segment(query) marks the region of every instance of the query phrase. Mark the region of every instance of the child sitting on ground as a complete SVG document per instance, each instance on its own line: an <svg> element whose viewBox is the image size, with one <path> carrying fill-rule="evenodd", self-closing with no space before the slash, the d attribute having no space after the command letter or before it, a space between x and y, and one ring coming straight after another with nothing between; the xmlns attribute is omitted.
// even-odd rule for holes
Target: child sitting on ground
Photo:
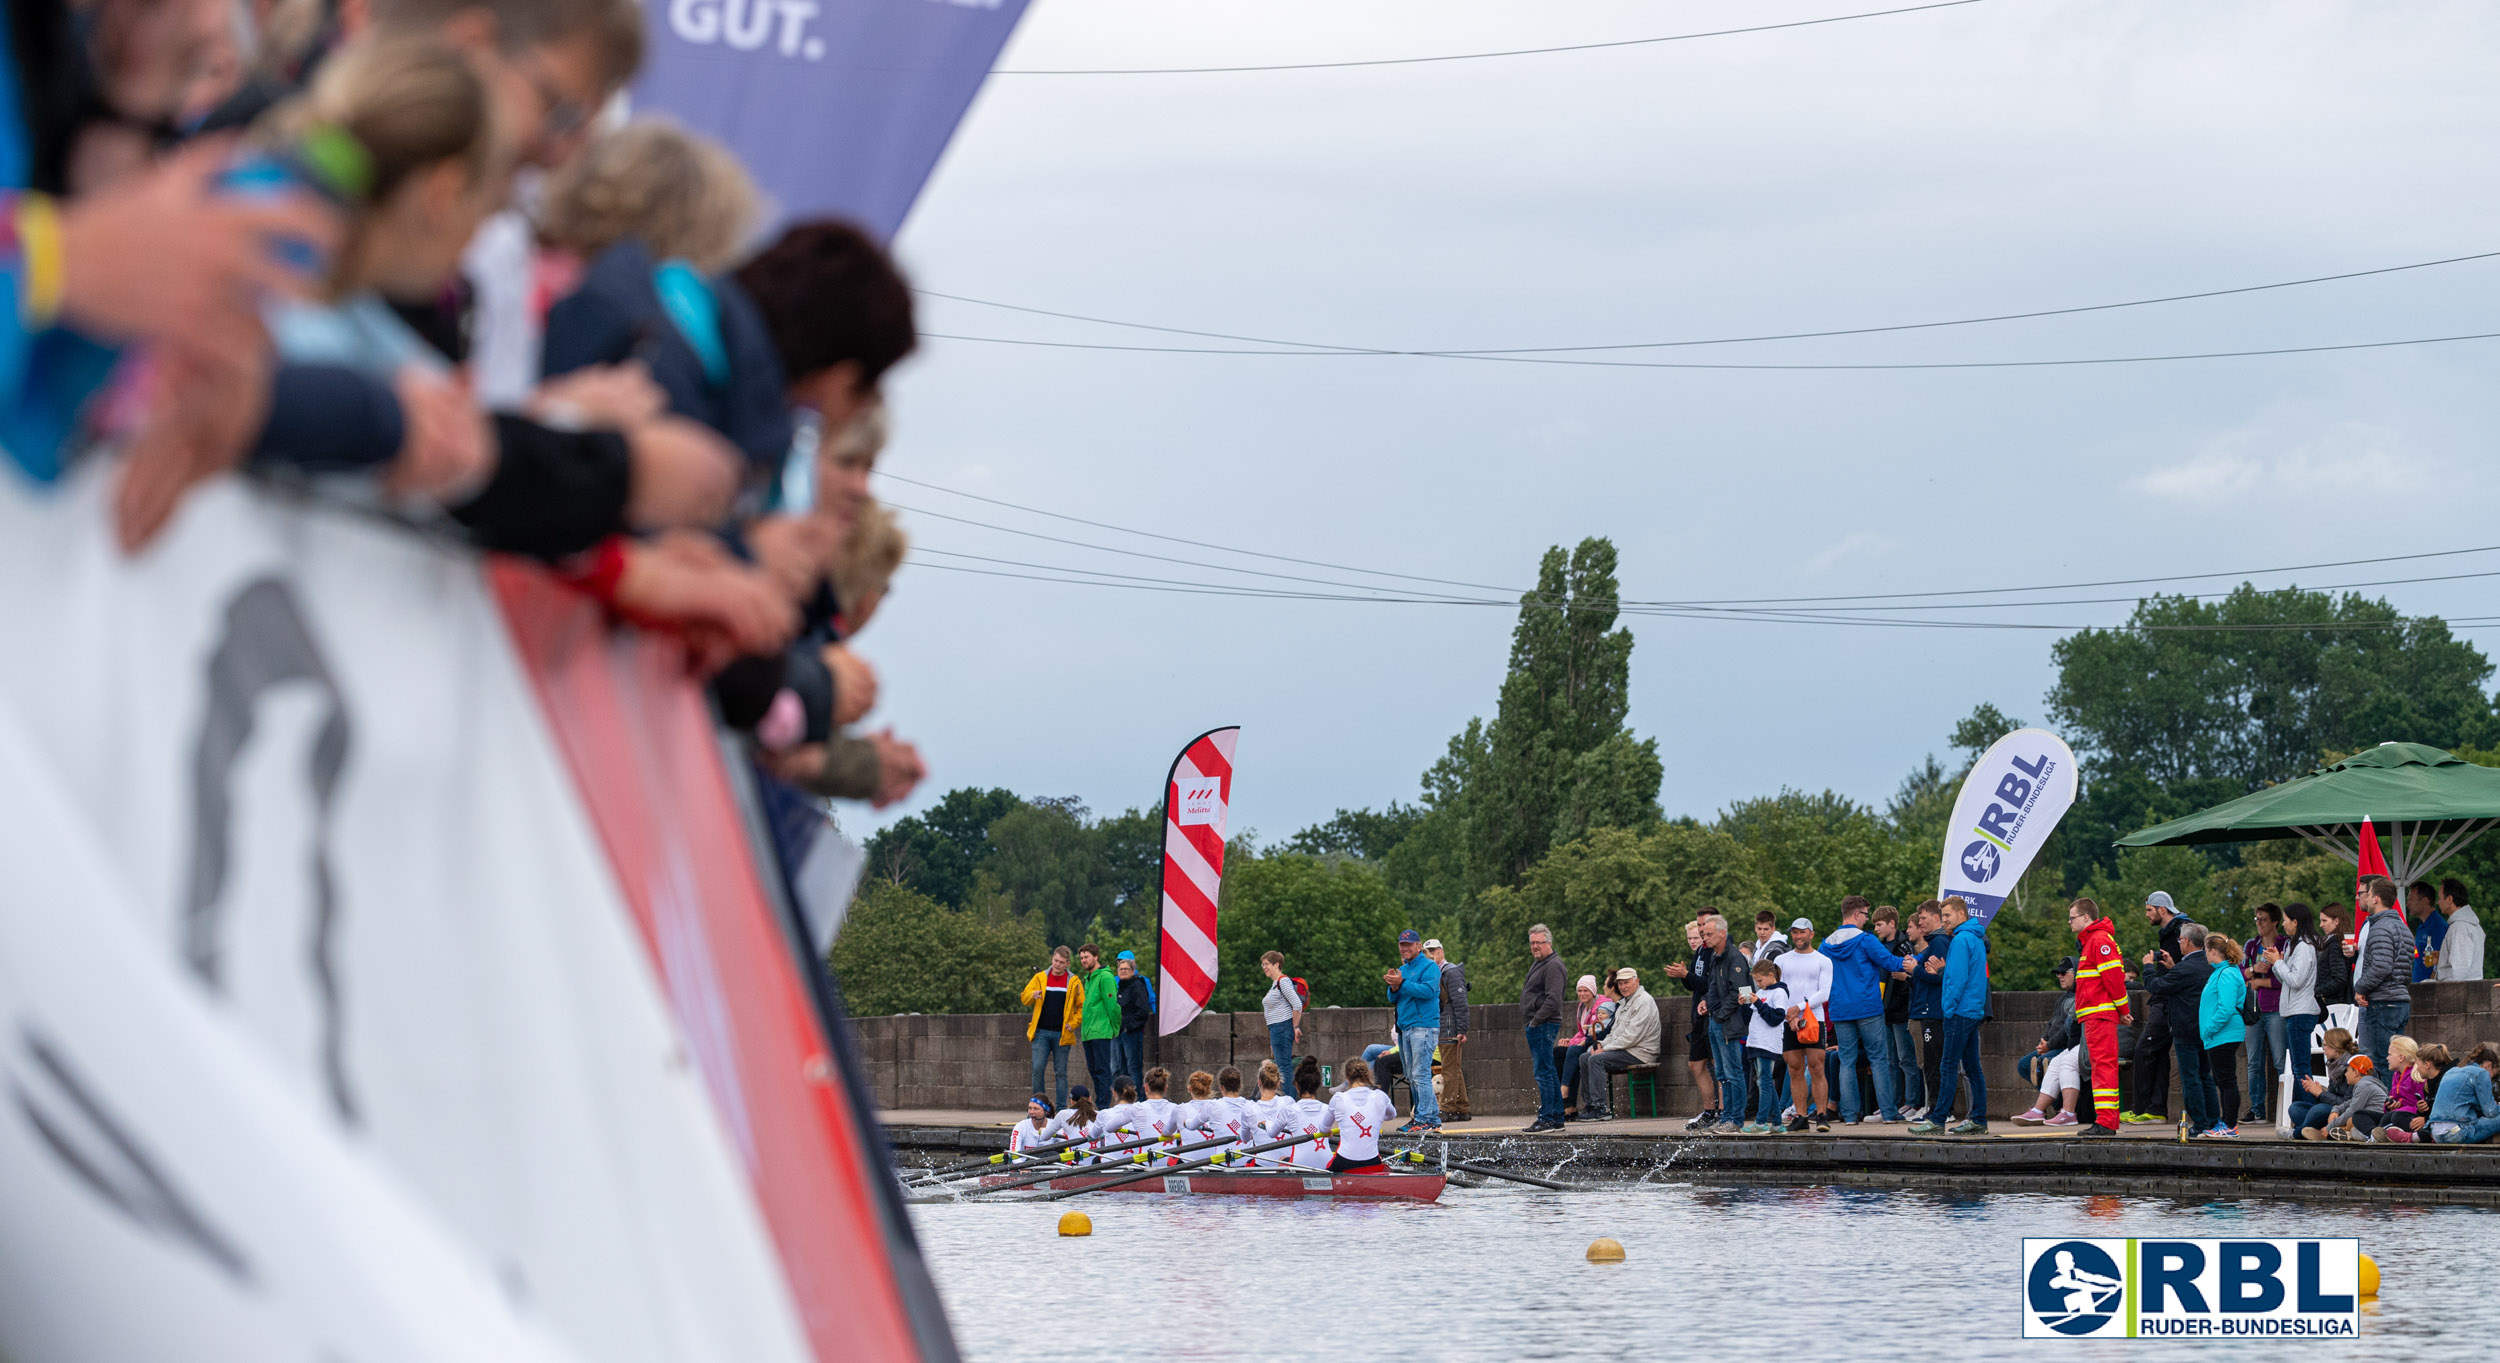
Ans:
<svg viewBox="0 0 2500 1363"><path fill-rule="evenodd" d="M2323 1035L2324 1056L2322 1069L2325 1079L2303 1075L2299 1080L2292 1101L2292 1129L2298 1133L2313 1125L2322 1127L2334 1108L2350 1096L2344 1063L2355 1050L2353 1035L2345 1028L2330 1028Z"/></svg>
<svg viewBox="0 0 2500 1363"><path fill-rule="evenodd" d="M2376 1134L2376 1139L2391 1143L2429 1142L2432 1138L2428 1130L2429 1115L2442 1078L2455 1063L2446 1047L2433 1043L2417 1047L2406 1077L2411 1081L2409 1091L2417 1096L2419 1114L2403 1122L2391 1121L2383 1125ZM2391 1063L2395 1057L2395 1048L2391 1040ZM2391 1113L2395 1103L2391 1097ZM2392 1041L2408 1040L2400 1037Z"/></svg>
<svg viewBox="0 0 2500 1363"><path fill-rule="evenodd" d="M2386 1086L2373 1074L2373 1063L2368 1055L2353 1055L2345 1061L2345 1071L2349 1075L2350 1095L2327 1116L2322 1126L2305 1127L2300 1135L2307 1140L2366 1140L2383 1118L2387 1096Z"/></svg>
<svg viewBox="0 0 2500 1363"><path fill-rule="evenodd" d="M1752 967L1753 988L1740 992L1740 1002L1751 1007L1745 1052L1751 1075L1755 1100L1754 1119L1741 1127L1741 1135L1767 1135L1779 1132L1779 1074L1784 1065L1787 1013L1790 1001L1777 960L1766 960Z"/></svg>
<svg viewBox="0 0 2500 1363"><path fill-rule="evenodd" d="M2426 1124L2431 1090L2417 1073L2420 1047L2411 1037L2399 1035L2390 1039L2388 1080L2389 1098L2384 1119L2371 1139L2383 1142L2405 1143Z"/></svg>

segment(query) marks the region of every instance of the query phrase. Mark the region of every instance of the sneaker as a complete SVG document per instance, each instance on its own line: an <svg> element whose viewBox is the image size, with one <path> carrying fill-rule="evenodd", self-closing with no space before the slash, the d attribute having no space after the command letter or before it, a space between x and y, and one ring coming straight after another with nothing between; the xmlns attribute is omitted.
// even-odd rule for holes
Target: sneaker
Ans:
<svg viewBox="0 0 2500 1363"><path fill-rule="evenodd" d="M1810 1129L1810 1123L1804 1115L1800 1114L1792 1117L1786 1122L1783 1129L1790 1133L1801 1133Z"/></svg>
<svg viewBox="0 0 2500 1363"><path fill-rule="evenodd" d="M1582 1120L1579 1111L1575 1109L1565 1112L1559 1120L1564 1123L1570 1123Z"/></svg>
<svg viewBox="0 0 2500 1363"><path fill-rule="evenodd" d="M1717 1113L1710 1111L1703 1111L1688 1120L1683 1129L1687 1131L1697 1131L1713 1126L1717 1124Z"/></svg>
<svg viewBox="0 0 2500 1363"><path fill-rule="evenodd" d="M1784 1124L1795 1121L1799 1115L1799 1109L1792 1105L1784 1108L1779 1119Z"/></svg>
<svg viewBox="0 0 2500 1363"><path fill-rule="evenodd" d="M2136 1112L2121 1112L2121 1120L2123 1124L2161 1124L2169 1121L2166 1116Z"/></svg>
<svg viewBox="0 0 2500 1363"><path fill-rule="evenodd" d="M1578 1119L1583 1122L1606 1122L1615 1119L1610 1111L1595 1111L1593 1112L1583 1112Z"/></svg>
<svg viewBox="0 0 2500 1363"><path fill-rule="evenodd" d="M1842 1118L1842 1124L1849 1126L1856 1126L1862 1124L1863 1118L1855 1116Z"/></svg>
<svg viewBox="0 0 2500 1363"><path fill-rule="evenodd" d="M2035 1104L2033 1108L2021 1113L2016 1114L2010 1119L2018 1124L2031 1125L2043 1124L2049 1119L2039 1106Z"/></svg>
<svg viewBox="0 0 2500 1363"><path fill-rule="evenodd" d="M1743 1129L1742 1125L1733 1119L1724 1119L1711 1128L1706 1134L1723 1136L1740 1134Z"/></svg>
<svg viewBox="0 0 2500 1363"><path fill-rule="evenodd" d="M2092 1137L2114 1137L2118 1134L2116 1130L2096 1122L2082 1125L2076 1131L2077 1136Z"/></svg>
<svg viewBox="0 0 2500 1363"><path fill-rule="evenodd" d="M1831 1128L1831 1119L1830 1114L1818 1114L1813 1124L1813 1129L1818 1132L1828 1133Z"/></svg>
<svg viewBox="0 0 2500 1363"><path fill-rule="evenodd" d="M1925 1135L1935 1133L1943 1129L1940 1123L1927 1120L1923 1117L1919 1120L1911 1123L1908 1129L1909 1134L1916 1135Z"/></svg>
<svg viewBox="0 0 2500 1363"><path fill-rule="evenodd" d="M2381 1138L2390 1143L2408 1144L2417 1142L2417 1133L2398 1127L2380 1127L2377 1133Z"/></svg>
<svg viewBox="0 0 2500 1363"><path fill-rule="evenodd" d="M2073 1113L2062 1111L2047 1119L2043 1124L2046 1126L2059 1127L2074 1127L2078 1125L2078 1119Z"/></svg>
<svg viewBox="0 0 2500 1363"><path fill-rule="evenodd" d="M1392 1134L1399 1135L1410 1135L1418 1133L1424 1129L1421 1123L1416 1120L1410 1120L1404 1124L1394 1129Z"/></svg>
<svg viewBox="0 0 2500 1363"><path fill-rule="evenodd" d="M2237 1134L2235 1129L2226 1125L2218 1124L2212 1128L2199 1134L2200 1138L2209 1139L2226 1139L2235 1138Z"/></svg>
<svg viewBox="0 0 2500 1363"><path fill-rule="evenodd" d="M1926 1116L1927 1110L1926 1106L1911 1106L1903 1110L1902 1117L1909 1122L1915 1123L1921 1120Z"/></svg>
<svg viewBox="0 0 2500 1363"><path fill-rule="evenodd" d="M1758 1122L1747 1122L1742 1126L1740 1134L1746 1136L1755 1136L1767 1134L1771 1128Z"/></svg>
<svg viewBox="0 0 2500 1363"><path fill-rule="evenodd" d="M1986 1135L1990 1131L1985 1121L1974 1119L1966 1119L1949 1129L1947 1134L1958 1135Z"/></svg>

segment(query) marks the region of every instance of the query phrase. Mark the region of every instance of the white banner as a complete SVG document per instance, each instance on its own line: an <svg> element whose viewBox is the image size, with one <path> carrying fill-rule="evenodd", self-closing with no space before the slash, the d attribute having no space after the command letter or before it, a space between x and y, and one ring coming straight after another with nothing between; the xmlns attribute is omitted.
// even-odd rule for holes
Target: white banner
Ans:
<svg viewBox="0 0 2500 1363"><path fill-rule="evenodd" d="M92 845L123 887L131 942L159 954L120 971L166 977L145 1008L95 1008L117 988L107 974L41 982L0 972L0 1018L50 1037L130 1128L202 1146L172 1162L218 1207L256 1156L267 1164L265 1204L233 1223L294 1268L325 1251L347 1202L319 1215L322 1190L348 1187L365 1207L388 1202L305 1132L325 1130L455 1241L504 1298L587 1360L788 1360L809 1357L801 1326L736 1147L724 1129L542 720L475 559L341 513L298 510L223 481L196 494L166 538L135 562L111 546L100 466L67 487L38 493L0 478L0 706L54 786L0 770L0 811L38 801ZM132 1233L73 1270L105 1306L185 1323L184 1309L145 1290L156 1240ZM96 1209L15 1177L0 1178L0 1249L16 1260ZM195 1086L158 1083L159 1068L223 1046L247 1047L276 1078L226 1094L223 1115ZM337 1282L388 1259L420 1294L449 1281L413 1240L379 1232L365 1255L338 1251ZM321 1334L328 1351L271 1348L228 1355L179 1345L126 1357L435 1357ZM97 903L45 901L16 869L0 863L0 918L104 911ZM68 1356L19 1329L15 1302L0 1314L0 1354L27 1363ZM372 1288L337 1302L343 1312L388 1299ZM202 1019L227 1030L221 1038L174 1035ZM308 1340L329 1316L292 1318ZM90 1278L129 1271L128 1289ZM478 1346L465 1357L528 1357Z"/></svg>
<svg viewBox="0 0 2500 1363"><path fill-rule="evenodd" d="M2078 795L2076 759L2064 740L2044 730L2025 727L2003 736L1981 756L1965 779L1944 838L1938 898L1961 896L1984 927L1991 920Z"/></svg>

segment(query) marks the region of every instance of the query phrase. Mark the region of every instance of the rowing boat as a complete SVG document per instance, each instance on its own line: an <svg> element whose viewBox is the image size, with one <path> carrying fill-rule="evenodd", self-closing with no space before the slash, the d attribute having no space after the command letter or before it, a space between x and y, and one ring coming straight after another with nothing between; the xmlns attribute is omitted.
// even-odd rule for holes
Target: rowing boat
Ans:
<svg viewBox="0 0 2500 1363"><path fill-rule="evenodd" d="M1445 1176L1435 1173L1332 1174L1299 1170L1228 1170L1220 1172L1202 1170L1138 1180L1107 1192L1262 1196L1266 1197L1436 1201L1446 1186ZM1042 1184L1051 1191L1072 1191L1094 1187L1135 1175L1112 1166L1104 1173L1070 1173ZM980 1182L986 1185L1004 1181L1008 1175L985 1175Z"/></svg>

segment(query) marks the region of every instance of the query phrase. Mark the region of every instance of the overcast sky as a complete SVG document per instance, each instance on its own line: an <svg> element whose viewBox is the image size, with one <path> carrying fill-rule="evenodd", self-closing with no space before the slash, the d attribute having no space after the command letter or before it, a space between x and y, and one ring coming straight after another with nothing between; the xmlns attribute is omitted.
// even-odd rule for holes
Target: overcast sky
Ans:
<svg viewBox="0 0 2500 1363"><path fill-rule="evenodd" d="M2500 250L2493 148L2500 143L2500 8L2473 0L2391 6L2304 0L1992 0L1929 12L1690 42L1446 64L1244 74L992 77L898 242L921 287L1002 303L1182 328L1392 350L1594 345L1880 325L2138 299ZM1620 546L1626 598L1690 600L1952 590L2227 571L2494 543L2495 342L2161 364L1891 372L1704 372L1403 357L1129 353L933 340L890 385L899 427L884 467L906 478L1069 516L1326 563L1524 589L1544 548L1603 534ZM934 774L907 813L959 784L1080 797L1099 812L1152 804L1171 754L1213 724L1243 725L1233 825L1275 840L1340 808L1416 798L1418 775L1471 716L1491 716L1514 608L1236 599L970 576L932 564L1033 571L926 553L859 646L884 670L883 722L918 740ZM2038 721L2056 633L1635 618L1631 726L1660 744L1666 811L1699 815L1788 784L1877 802L1981 700ZM1351 60L1607 41L1886 8L1877 0L1036 0L1001 69ZM1975 361L2242 350L2500 331L2500 259L2228 299L1918 333L1582 356L1749 363ZM1173 580L1292 586L942 521L936 512L1116 548L1395 588L1395 581L1180 547L885 481L920 549ZM1158 347L1233 345L932 300L926 331ZM2499 615L2489 579L2371 588L2416 613ZM2259 578L2319 585L2500 569L2497 554ZM2125 602L1953 615L2071 625L2122 621Z"/></svg>

